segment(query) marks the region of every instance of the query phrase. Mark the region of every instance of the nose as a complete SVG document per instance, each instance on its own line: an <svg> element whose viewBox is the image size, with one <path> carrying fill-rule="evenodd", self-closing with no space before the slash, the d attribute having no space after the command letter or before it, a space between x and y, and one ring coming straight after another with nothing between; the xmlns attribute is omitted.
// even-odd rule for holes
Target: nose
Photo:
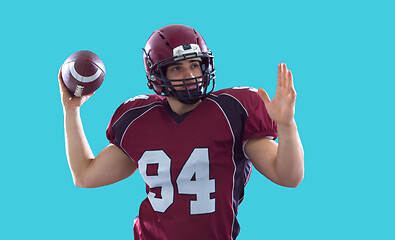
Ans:
<svg viewBox="0 0 395 240"><path fill-rule="evenodd" d="M189 69L185 71L184 77L187 78L195 78L195 76L193 72L191 72L193 71Z"/></svg>

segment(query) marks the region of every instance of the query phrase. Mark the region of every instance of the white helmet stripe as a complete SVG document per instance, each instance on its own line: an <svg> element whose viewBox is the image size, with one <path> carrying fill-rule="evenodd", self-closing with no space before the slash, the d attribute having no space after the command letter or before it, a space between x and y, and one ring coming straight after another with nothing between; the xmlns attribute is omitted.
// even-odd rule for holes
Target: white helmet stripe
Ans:
<svg viewBox="0 0 395 240"><path fill-rule="evenodd" d="M71 62L70 71L73 77L77 80L84 83L88 83L94 81L99 77L101 73L100 69L98 69L94 75L87 77L81 75L76 71L74 66L75 62Z"/></svg>

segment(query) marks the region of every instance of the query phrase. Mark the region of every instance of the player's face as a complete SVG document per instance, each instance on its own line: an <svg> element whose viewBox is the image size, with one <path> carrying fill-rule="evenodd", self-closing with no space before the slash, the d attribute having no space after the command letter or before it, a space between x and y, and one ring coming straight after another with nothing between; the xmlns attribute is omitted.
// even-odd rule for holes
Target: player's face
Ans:
<svg viewBox="0 0 395 240"><path fill-rule="evenodd" d="M202 72L199 61L194 59L189 59L191 60L185 60L177 62L174 64L170 65L167 69L166 75L167 79L174 80L180 79L180 81L172 81L172 85L175 85L182 84L182 79L185 79L198 77L202 76ZM183 86L177 86L179 87L174 87L176 91L177 90L185 90ZM196 84L193 84L189 86L188 87L189 90L196 88ZM185 82L187 84L192 83L197 81L194 79L192 79Z"/></svg>

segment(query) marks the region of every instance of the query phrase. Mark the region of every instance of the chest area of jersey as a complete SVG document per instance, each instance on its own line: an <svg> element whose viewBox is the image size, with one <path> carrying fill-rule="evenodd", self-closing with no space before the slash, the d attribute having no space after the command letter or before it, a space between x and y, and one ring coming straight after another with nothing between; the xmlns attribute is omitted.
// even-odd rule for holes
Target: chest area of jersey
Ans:
<svg viewBox="0 0 395 240"><path fill-rule="evenodd" d="M181 166L191 155L196 149L207 149L210 157L218 159L218 156L231 157L232 152L235 144L235 136L241 133L233 133L230 121L222 111L216 107L206 105L206 107L195 109L184 121L179 124L174 121L164 110L159 107L150 111L139 118L130 125L125 132L121 145L136 162L146 151L162 151Z"/></svg>

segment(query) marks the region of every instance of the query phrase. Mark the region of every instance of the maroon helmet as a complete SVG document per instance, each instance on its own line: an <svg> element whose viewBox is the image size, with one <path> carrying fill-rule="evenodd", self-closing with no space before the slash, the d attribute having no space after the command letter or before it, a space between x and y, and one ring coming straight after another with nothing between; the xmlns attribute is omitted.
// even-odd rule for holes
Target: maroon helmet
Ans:
<svg viewBox="0 0 395 240"><path fill-rule="evenodd" d="M194 29L185 25L176 24L163 27L155 31L149 38L145 46L143 56L147 79L148 79L148 87L160 95L171 96L184 103L191 104L195 103L213 91L215 83L215 71L212 52L207 47L205 42L201 35ZM168 67L179 61L187 60L188 59L199 59L202 72L202 76L198 76L194 78L171 80L166 78L166 71ZM188 90L188 85L196 85L196 89ZM185 90L175 90L174 87L183 86ZM211 91L207 92L211 80L213 81Z"/></svg>

